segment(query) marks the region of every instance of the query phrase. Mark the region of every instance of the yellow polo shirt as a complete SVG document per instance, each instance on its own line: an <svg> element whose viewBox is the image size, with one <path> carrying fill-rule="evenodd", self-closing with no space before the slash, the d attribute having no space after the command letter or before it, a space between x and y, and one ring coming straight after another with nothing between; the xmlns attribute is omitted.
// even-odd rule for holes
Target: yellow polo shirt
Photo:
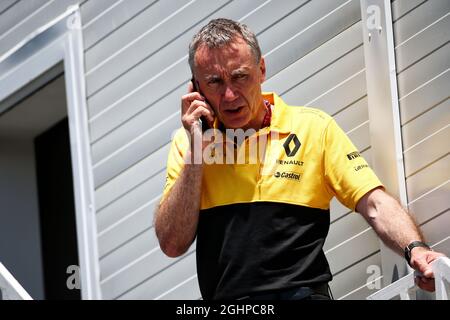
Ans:
<svg viewBox="0 0 450 320"><path fill-rule="evenodd" d="M313 108L288 106L275 93L264 93L264 98L274 105L270 127L263 128L252 134L235 147L225 134L215 133L215 140L206 154L211 156L204 168L201 195L201 204L197 234L197 267L200 289L204 299L218 299L237 298L250 294L267 292L330 281L332 277L322 248L329 229L330 219L329 209L330 201L334 196L347 207L354 210L358 202L366 193L382 184L355 147L333 118L321 111ZM170 192L184 165L184 158L189 142L185 130L180 128L173 139L168 159L166 184L164 190L164 197ZM226 163L226 156L233 153L233 163ZM252 154L249 150L256 145L257 152ZM217 120L214 127L218 127Z"/></svg>

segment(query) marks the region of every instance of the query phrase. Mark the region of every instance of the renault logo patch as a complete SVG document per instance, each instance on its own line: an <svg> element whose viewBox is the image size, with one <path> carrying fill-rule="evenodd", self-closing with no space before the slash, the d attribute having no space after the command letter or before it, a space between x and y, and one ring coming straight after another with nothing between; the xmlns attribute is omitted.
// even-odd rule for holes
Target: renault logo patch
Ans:
<svg viewBox="0 0 450 320"><path fill-rule="evenodd" d="M291 133L293 134L290 134L284 143L283 146L285 150L287 156L290 157L294 156L300 148L301 144L299 140L296 135L296 134ZM293 142L293 149L291 149L290 144L291 146L291 142Z"/></svg>

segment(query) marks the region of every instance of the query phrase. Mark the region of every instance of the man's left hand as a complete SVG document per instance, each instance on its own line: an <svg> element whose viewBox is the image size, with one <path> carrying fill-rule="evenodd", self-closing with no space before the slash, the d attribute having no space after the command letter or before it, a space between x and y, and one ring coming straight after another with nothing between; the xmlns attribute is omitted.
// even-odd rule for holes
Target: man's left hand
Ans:
<svg viewBox="0 0 450 320"><path fill-rule="evenodd" d="M422 276L416 277L415 281L418 286L422 289L431 292L435 292L435 285L434 276L432 268L431 263L437 259L445 256L444 254L430 250L426 248L421 247L417 247L412 249L411 254L411 258L410 262L412 267L416 270L423 274Z"/></svg>

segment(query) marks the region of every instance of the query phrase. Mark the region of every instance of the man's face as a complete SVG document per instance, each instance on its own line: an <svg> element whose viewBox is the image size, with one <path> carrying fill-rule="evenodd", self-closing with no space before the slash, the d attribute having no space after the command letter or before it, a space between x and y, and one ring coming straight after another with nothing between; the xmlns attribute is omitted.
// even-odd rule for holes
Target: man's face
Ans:
<svg viewBox="0 0 450 320"><path fill-rule="evenodd" d="M233 42L223 47L210 49L205 46L200 46L195 55L195 75L196 79L199 83L200 89L214 110L216 115L226 128L240 128L247 129L251 127L258 128L263 117L265 110L262 98L261 88L261 84L265 79L265 66L263 57L257 64L248 44L242 38L236 38Z"/></svg>

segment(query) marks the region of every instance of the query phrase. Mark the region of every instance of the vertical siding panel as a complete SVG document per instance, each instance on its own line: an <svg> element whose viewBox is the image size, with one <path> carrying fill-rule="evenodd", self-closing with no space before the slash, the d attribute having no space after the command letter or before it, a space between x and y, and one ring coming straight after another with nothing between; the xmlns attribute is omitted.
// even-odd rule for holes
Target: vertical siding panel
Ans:
<svg viewBox="0 0 450 320"><path fill-rule="evenodd" d="M449 106L450 78L450 31L450 2L442 0L414 1L397 0L393 5L394 15L394 36L399 88L399 101L401 116L405 171L409 210L414 214L423 231L426 240L437 250L448 254L450 231L448 227L450 223L449 217L450 171L449 162L450 110ZM395 9L404 8L403 12L396 13ZM396 18L395 14L401 16Z"/></svg>
<svg viewBox="0 0 450 320"><path fill-rule="evenodd" d="M0 39L3 38L5 33L9 33L13 32L14 27L31 16L36 11L43 6L50 3L52 0L30 0L26 1L21 1L17 2L11 10L5 14L1 16L0 25ZM9 6L5 6L4 10ZM8 4L11 5L11 3Z"/></svg>
<svg viewBox="0 0 450 320"><path fill-rule="evenodd" d="M82 0L34 0L32 1L22 0L7 11L0 21L0 27L4 25L4 31L0 36L0 56L19 43L27 36L36 30L66 11L67 7L71 5L82 3Z"/></svg>
<svg viewBox="0 0 450 320"><path fill-rule="evenodd" d="M127 23L132 22L142 11L156 3L157 0L121 1L110 1L107 5L104 9L91 20L86 22L83 32L84 34L84 40L85 50L89 51L110 34L117 30L120 30L122 26L127 25ZM101 8L101 4L96 4L96 7L92 8L90 12L99 10ZM88 70L90 66L86 65L86 70ZM88 56L86 56L86 61L89 61Z"/></svg>
<svg viewBox="0 0 450 320"><path fill-rule="evenodd" d="M6 15L7 10L11 9L14 5L18 4L19 0L2 0L4 1L0 2L0 17L4 14ZM2 28L4 28L3 25L6 22L2 22Z"/></svg>

